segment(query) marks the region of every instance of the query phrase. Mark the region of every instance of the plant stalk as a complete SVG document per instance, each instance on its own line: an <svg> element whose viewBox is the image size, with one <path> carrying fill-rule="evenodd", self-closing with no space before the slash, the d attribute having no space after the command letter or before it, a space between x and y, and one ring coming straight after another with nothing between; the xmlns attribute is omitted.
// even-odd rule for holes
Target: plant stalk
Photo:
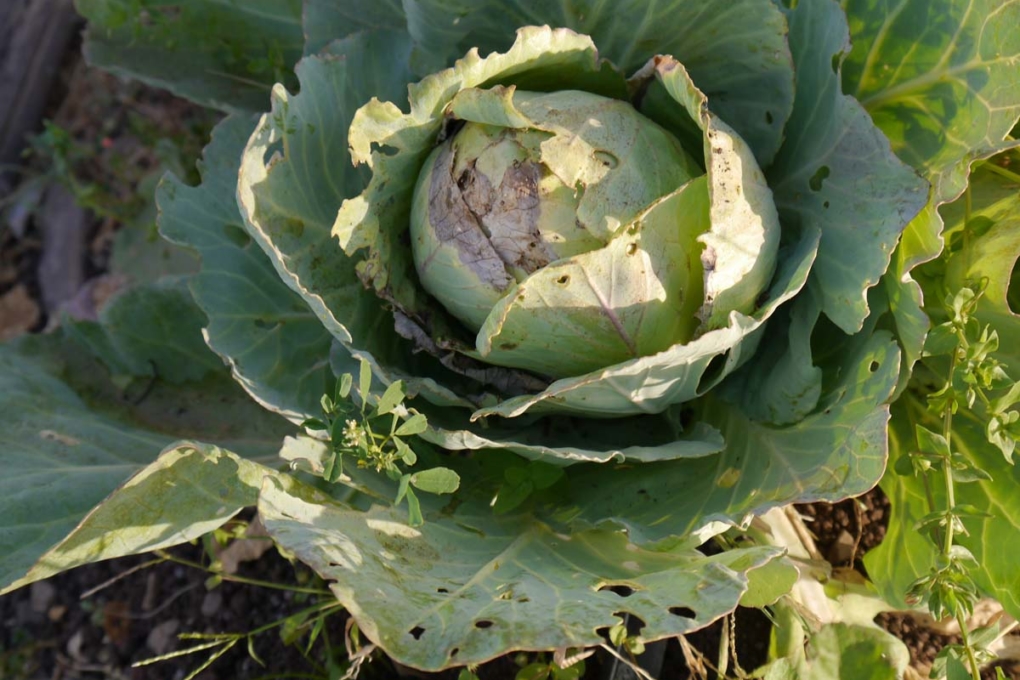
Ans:
<svg viewBox="0 0 1020 680"><path fill-rule="evenodd" d="M943 538L942 551L943 557L950 562L954 536L955 510L955 487L952 466L952 425L953 409L951 405L947 405L943 412L942 435L950 450L943 463L943 478L945 486L947 509L945 531ZM974 651L969 639L968 621L961 611L961 607L958 603L954 609L954 614L960 628L962 641L967 657L972 680L981 680L980 671ZM952 389L960 351L958 347L952 354L948 374L949 388ZM957 330L957 336L961 344L966 344L963 330ZM967 212L969 213L970 203L969 187L967 197ZM965 239L968 227L965 226Z"/></svg>
<svg viewBox="0 0 1020 680"><path fill-rule="evenodd" d="M969 638L969 632L966 623L966 617L962 616L958 611L956 617L960 627L962 642L967 655L969 668L971 674L972 680L981 680L980 670L973 647Z"/></svg>
<svg viewBox="0 0 1020 680"><path fill-rule="evenodd" d="M315 588L308 588L259 580L236 575L213 571L206 566L199 563L175 556L168 552L160 550L154 553L168 560L186 566L205 571L217 576L223 580L261 587L315 595L331 595L331 591Z"/></svg>
<svg viewBox="0 0 1020 680"><path fill-rule="evenodd" d="M945 488L948 511L946 517L946 524L942 544L942 552L944 557L949 558L954 539L953 516L955 505L955 489L952 474L952 406L948 405L944 408L942 427L942 435L950 449L949 455L945 459L943 463L943 477ZM949 370L948 374L949 388L952 389L953 382L959 356L958 348L951 355ZM957 335L960 342L966 342L962 331L958 330Z"/></svg>

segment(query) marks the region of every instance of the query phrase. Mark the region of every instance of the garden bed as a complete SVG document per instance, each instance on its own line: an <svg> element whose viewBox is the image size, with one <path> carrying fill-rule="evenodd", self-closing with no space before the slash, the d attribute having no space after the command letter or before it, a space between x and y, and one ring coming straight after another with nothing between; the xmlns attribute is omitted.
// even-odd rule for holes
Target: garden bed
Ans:
<svg viewBox="0 0 1020 680"><path fill-rule="evenodd" d="M115 235L131 230L142 243L157 239L151 195L155 175L169 169L197 183L193 163L218 116L161 91L121 80L85 65L79 56L80 42L72 37L57 62L56 69L35 120L33 138L17 172L7 174L6 223L0 226L0 340L54 328L64 313L91 320L129 275L111 269ZM226 581L210 588L208 572L173 561L154 564L152 555L123 558L76 569L0 598L0 677L24 680L39 678L180 678L203 663L202 655L176 657L134 669L132 664L182 648L178 633L244 632L264 623L290 617L308 602L307 596ZM312 677L301 673L322 673L331 656L343 662L346 615L336 615L310 648L284 643L276 629L257 637L250 650L239 644L196 677L200 680L266 677ZM834 566L867 576L860 557L883 539L890 503L878 488L859 498L835 504L816 503L797 507L813 534L819 553ZM686 637L705 664L692 673L687 664L691 656L675 639L666 643L653 667L658 680L711 676L727 619ZM732 628L737 666L750 671L766 661L771 630L769 619L757 610L739 608ZM882 614L879 623L906 643L916 668L928 667L941 646L959 639L933 630L911 615ZM322 584L308 567L288 561L272 548L257 559L240 563L238 577L301 587ZM483 664L476 673L484 680L509 680L536 655L514 654ZM361 678L434 677L391 664L378 651L361 671ZM624 672L611 673L612 659L602 652L588 660L585 678L623 680ZM208 565L208 543L173 548L176 559ZM1020 679L1020 664L1006 661L1001 666L1007 677ZM129 238L120 257L131 259ZM455 670L434 676L455 679Z"/></svg>

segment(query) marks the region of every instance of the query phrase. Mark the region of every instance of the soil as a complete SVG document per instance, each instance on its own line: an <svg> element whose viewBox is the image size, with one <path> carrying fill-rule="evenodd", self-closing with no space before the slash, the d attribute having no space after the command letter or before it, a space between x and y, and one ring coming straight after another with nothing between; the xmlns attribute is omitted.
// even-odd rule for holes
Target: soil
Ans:
<svg viewBox="0 0 1020 680"><path fill-rule="evenodd" d="M130 679L183 678L203 665L211 651L169 658L153 665L132 665L204 640L179 641L178 633L244 632L264 623L283 620L320 601L315 596L233 582L209 582L209 571L172 561L157 561L149 555L119 559L76 569L0 598L0 677L16 680ZM26 158L23 190L29 178L44 178L38 196L19 194L19 213L0 213L0 272L0 341L25 332L40 332L52 323L57 310L46 306L38 273L44 244L35 215L49 183L62 185L90 210L81 258L86 279L106 272L111 236L138 211L139 183L156 168L171 168L196 181L190 160L197 157L216 116L157 90L120 80L84 65L74 47L70 51L47 115L56 125L35 144L36 151ZM233 647L196 675L197 679L339 677L348 660L344 644L347 615L339 613L328 618L311 647L285 643L277 627ZM730 626L734 657L728 665L750 671L766 662L771 625L765 613L739 607L733 619L726 619L686 637L687 650L675 639L661 645L661 680L714 677L725 626ZM819 551L837 567L850 567L864 573L860 557L883 538L889 502L878 489L860 498L839 503L798 506L815 537ZM237 576L305 588L323 586L307 568L270 550L256 560L239 564ZM929 663L941 646L952 640L920 626L913 618L882 615L877 621L905 641L916 664ZM360 678L422 677L457 678L456 671L430 676L396 666L376 651L361 669ZM481 666L476 672L484 680L509 680L536 655L510 655ZM622 680L623 674L610 678L611 657L601 652L586 661L585 679ZM196 543L168 551L174 558L206 566L211 562L208 547ZM1006 676L1020 679L1020 664L1005 664Z"/></svg>
<svg viewBox="0 0 1020 680"><path fill-rule="evenodd" d="M887 523L887 516L890 506L889 500L880 488L876 487L862 496L833 504L817 503L796 506L813 536L819 553L835 567L852 567L866 575L862 559L865 553L878 545L884 537Z"/></svg>
<svg viewBox="0 0 1020 680"><path fill-rule="evenodd" d="M186 646L175 638L178 633L215 633L250 630L254 622L269 622L308 606L291 591L268 590L225 581L212 589L206 587L207 572L171 562L141 569L153 556L133 556L73 570L0 599L0 677L25 678L99 678L149 680L184 677L189 671L199 668L210 652L181 657L167 662L133 668L132 664ZM200 680L224 678L253 678L272 673L315 671L296 646L285 646L278 634L263 634L253 641L252 650L267 664L263 667L249 655L245 643L237 645L199 675ZM313 580L305 567L291 565L274 552L241 569L238 574L293 586ZM333 617L311 654L323 654L327 638L343 648L343 617ZM185 546L171 551L179 558L208 563L200 546Z"/></svg>
<svg viewBox="0 0 1020 680"><path fill-rule="evenodd" d="M53 290L80 288L84 281L106 273L113 233L144 210L147 200L139 185L170 169L191 182L199 181L193 161L198 158L218 115L161 91L133 82L125 82L101 70L88 67L78 53L81 44L75 39L59 73L49 104L35 136L26 141L22 167L15 173L4 173L16 185L6 196L0 182L0 341L23 332L41 332L69 299ZM40 263L47 247L44 224L49 206L57 202L61 194L67 194L83 209L83 234L63 232L50 239L49 247L59 252L70 241L82 243L81 252L63 254L76 260L56 269L49 281L39 277Z"/></svg>

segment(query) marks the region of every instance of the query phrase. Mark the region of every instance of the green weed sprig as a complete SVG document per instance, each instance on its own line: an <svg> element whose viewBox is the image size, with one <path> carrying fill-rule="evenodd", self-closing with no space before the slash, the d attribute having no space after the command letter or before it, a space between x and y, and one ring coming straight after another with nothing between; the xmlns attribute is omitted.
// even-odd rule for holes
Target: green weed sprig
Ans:
<svg viewBox="0 0 1020 680"><path fill-rule="evenodd" d="M909 458L914 473L923 475L930 512L918 522L918 529L926 532L940 550L930 573L914 582L909 592L910 600L926 603L936 620L952 615L960 625L962 644L946 645L933 664L931 677L970 677L980 680L980 665L995 657L986 648L996 636L995 626L968 631L967 622L979 597L978 587L971 573L976 561L970 551L955 541L958 536L967 535L966 520L988 515L970 506L956 503L955 485L991 479L988 474L955 449L952 436L954 417L962 411L969 412L986 422L986 437L1011 464L1018 433L1018 411L1011 409L1020 399L1020 387L1010 379L1001 363L991 355L998 349L999 339L995 330L977 320L973 315L983 292L983 285L963 288L945 300L950 319L933 329L925 343L925 357L949 356L945 383L928 397L927 409L942 423L937 430L920 424L915 426L918 448ZM931 485L934 480L942 480L945 496L945 507L937 507Z"/></svg>
<svg viewBox="0 0 1020 680"><path fill-rule="evenodd" d="M323 419L314 418L304 421L303 426L311 430L328 432L331 443L330 455L324 463L323 477L332 483L344 479L344 458L352 459L359 468L372 468L399 483L394 505L400 504L406 497L408 505L408 521L411 526L419 526L424 523L419 500L413 489L434 494L448 494L458 490L460 479L456 472L444 467L435 467L412 473L403 472L401 465L410 467L417 463L419 457L406 438L424 433L428 426L426 416L403 407L406 396L402 381L392 382L378 399L371 394L372 373L369 363L361 359L356 401L352 396L354 382L352 374L343 374L337 382L333 395L323 395L321 402L324 415Z"/></svg>
<svg viewBox="0 0 1020 680"><path fill-rule="evenodd" d="M311 662L308 654L312 646L324 629L323 625L326 618L342 611L342 605L336 601L320 603L306 608L293 615L275 620L247 632L229 633L183 633L178 635L178 639L184 641L197 641L193 645L179 650L135 662L132 667L137 668L180 657L208 651L209 656L183 680L192 680L208 668L218 659L239 643L245 643L250 657L262 666L266 665L256 653L254 646L255 639L260 635L274 629L280 629L283 640L289 644L299 637L296 633L297 628L309 636L307 648L302 655ZM287 677L301 677L318 678L322 676L309 674L304 676L291 675Z"/></svg>

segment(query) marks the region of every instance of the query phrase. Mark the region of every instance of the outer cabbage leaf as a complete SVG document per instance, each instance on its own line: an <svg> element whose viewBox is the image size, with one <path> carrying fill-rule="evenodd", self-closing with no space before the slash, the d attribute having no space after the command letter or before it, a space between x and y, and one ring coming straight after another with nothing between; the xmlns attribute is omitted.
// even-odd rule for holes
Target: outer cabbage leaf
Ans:
<svg viewBox="0 0 1020 680"><path fill-rule="evenodd" d="M948 264L941 260L922 267L919 276L929 303L929 311L937 318L943 314L937 306L947 293L959 289L965 282L986 279L989 284L974 316L983 324L990 324L1000 337L999 351L995 355L1014 379L1020 372L1020 317L1011 309L1008 296L1020 254L1020 201L1013 183L987 170L980 170L972 176L971 230L980 225L988 231L964 241L961 231L966 210L963 200L944 208L950 254ZM958 538L978 559L973 573L983 591L999 600L1011 615L1020 614L1020 573L1016 571L1015 555L1000 548L1020 541L1020 466L1008 464L1002 453L986 440L985 423L963 411L953 419L953 446L977 467L992 475L992 480L956 485L956 503L967 504L990 513L988 518L968 518L965 523L971 535ZM892 502L887 538L864 558L869 571L887 601L901 603L911 583L931 568L935 555L929 540L913 529L917 521L930 512L922 479L893 473L895 462L916 448L912 425L919 422L938 429L941 425L926 411L923 395L911 389L902 396L891 437L891 471L882 479L882 487ZM943 380L925 370L916 378L919 386ZM935 503L945 503L935 489Z"/></svg>
<svg viewBox="0 0 1020 680"><path fill-rule="evenodd" d="M823 371L815 362L811 347L812 332L818 322L821 311L817 293L809 287L789 305L783 307L772 321L774 330L755 356L739 373L719 387L720 393L739 406L752 419L779 425L795 423L814 410L822 393ZM784 330L787 334L785 339L780 335Z"/></svg>
<svg viewBox="0 0 1020 680"><path fill-rule="evenodd" d="M143 377L174 383L197 381L212 373L222 370L222 361L203 343L201 331L206 319L193 301L184 279L167 277L147 285L127 289L120 293L117 302L102 309L99 314L100 322L76 322L70 319L65 320L66 332L90 348L114 376L124 379Z"/></svg>
<svg viewBox="0 0 1020 680"><path fill-rule="evenodd" d="M118 465L119 473L138 471L113 490L107 485L97 490L110 493L82 516L78 510L70 510L67 517L59 517L60 511L46 510L45 519L58 520L55 527L44 532L39 542L30 542L9 555L0 571L0 594L4 593L75 567L117 557L148 552L192 541L221 526L243 509L254 504L264 477L276 475L274 470L211 445L182 442L169 446L151 465ZM95 481L100 477L89 473L89 465L79 465L76 470ZM60 540L37 556L41 540ZM74 494L76 504L83 496L65 484L61 492ZM67 535L55 531L59 526ZM44 516L35 515L36 522Z"/></svg>
<svg viewBox="0 0 1020 680"><path fill-rule="evenodd" d="M76 0L77 10L89 20L84 51L90 63L123 76L135 77L150 85L164 88L203 105L229 111L262 109L271 85L278 81L291 82L293 65L301 56L304 43L301 22L301 0L248 0L226 3L219 0L178 0L171 4L154 0Z"/></svg>
<svg viewBox="0 0 1020 680"><path fill-rule="evenodd" d="M234 116L226 118L213 132L212 141L205 150L200 187L188 187L171 174L166 176L157 190L160 231L165 238L198 251L202 258L202 270L190 279L191 294L209 321L204 333L208 345L228 363L235 378L261 404L297 421L320 413L320 399L332 379L326 357L333 339L302 299L282 282L269 260L244 231L242 218L235 202L229 199L234 195L241 154L255 122L249 116Z"/></svg>
<svg viewBox="0 0 1020 680"><path fill-rule="evenodd" d="M183 174L183 163L171 162L148 175L139 182L136 193L145 200L144 207L115 233L111 246L108 268L110 274L122 278L131 284L151 283L168 276L190 277L201 269L200 260L193 251L160 238L156 238L159 214L156 199L157 188L163 176L168 172Z"/></svg>
<svg viewBox="0 0 1020 680"><path fill-rule="evenodd" d="M832 623L811 634L795 658L783 657L770 664L764 676L764 680L897 680L903 677L910 660L910 654L903 642L888 632L875 626L865 626L846 623Z"/></svg>
<svg viewBox="0 0 1020 680"><path fill-rule="evenodd" d="M167 479L161 471L171 459L193 456L173 444L183 437L218 443L250 457L274 456L289 425L255 405L222 370L194 381L184 362L163 362L157 374L115 384L89 348L59 334L29 337L0 347L0 426L4 475L0 476L0 552L0 590L16 587L80 564L187 540L225 520L248 502L233 501L237 470L248 465L208 448L208 460L220 462L209 474L192 477L198 498L179 479L176 484L183 503L193 505L193 511L166 514L153 506L148 514L139 509L138 499L166 492ZM155 315L180 313L180 300L168 299L163 288L155 288L150 295L124 295L111 303L107 319L138 319L138 323L89 331L85 323L85 337L113 338L98 356L117 367L126 362L110 362L109 347L127 346L145 336L131 335ZM162 449L169 455L134 481L152 477L150 486L126 492L100 512L93 509L130 476L151 463ZM189 342L197 329L187 324L162 326L168 354ZM190 521L206 522L195 529L188 529ZM121 331L128 333L125 344L117 341Z"/></svg>
<svg viewBox="0 0 1020 680"><path fill-rule="evenodd" d="M1015 144L1004 139L1020 116L1020 83L1015 76L1020 63L1020 1L1006 0L842 0L851 22L850 31L855 45L844 66L844 85L863 105L890 140L897 155L930 179L934 188L933 197L937 205L957 197L966 185L971 161L989 156Z"/></svg>
<svg viewBox="0 0 1020 680"><path fill-rule="evenodd" d="M968 282L983 282L986 286L983 298L975 315L981 323L988 324L1000 334L1000 345L998 358L1008 364L1011 377L1020 378L1020 324L1020 310L1017 303L1017 279L1020 274L1017 264L1020 259L1020 197L1016 175L1002 176L985 166L974 174L970 194L971 206L968 212L966 198L945 208L948 263L941 283L926 270L919 277L933 304L938 294L953 292ZM931 273L938 270L938 263L932 263ZM940 290L934 290L935 283L940 283ZM970 232L969 236L963 233L964 228ZM969 222L964 222L969 213Z"/></svg>
<svg viewBox="0 0 1020 680"><path fill-rule="evenodd" d="M274 88L271 113L263 114L242 156L238 190L238 202L249 233L266 252L282 279L303 297L337 339L346 344L373 342L372 327L384 321L384 310L363 287L329 233L341 202L361 189L366 177L349 163L347 129L355 108L371 96L402 88L402 65L408 48L400 49L399 36L386 32L360 35L337 44L329 53L304 58L296 69L303 93L292 97L282 85ZM349 315L346 325L334 316L334 309Z"/></svg>
<svg viewBox="0 0 1020 680"><path fill-rule="evenodd" d="M768 176L784 224L791 221L822 232L818 261L812 270L812 280L821 294L822 312L847 333L859 331L868 313L866 290L875 285L889 266L892 250L908 222L922 209L927 199L926 184L891 153L888 141L854 99L841 93L838 66L850 44L845 17L834 1L801 2L791 14L791 44L797 69L797 96L793 113L787 127L787 138Z"/></svg>
<svg viewBox="0 0 1020 680"><path fill-rule="evenodd" d="M783 558L773 560L762 567L749 573L749 580L748 589L741 598L740 605L744 607L761 609L775 604L793 589L800 575L799 571L788 555Z"/></svg>
<svg viewBox="0 0 1020 680"><path fill-rule="evenodd" d="M942 248L941 229L942 221L934 201L930 200L923 209L907 226L893 254L889 269L883 277L881 290L873 289L875 295L884 295L884 299L876 306L877 312L887 308L891 315L893 329L897 336L904 354L899 385L895 396L899 395L908 385L911 370L921 356L925 339L930 325L923 308L923 295L920 287L912 276L913 269L919 264L936 257Z"/></svg>
<svg viewBox="0 0 1020 680"><path fill-rule="evenodd" d="M411 353L412 346L392 330L393 316L372 293L366 290L354 271L354 263L345 256L329 233L342 200L358 193L366 182L366 173L350 165L347 131L355 109L375 94L392 95L403 90L409 77L405 64L410 47L405 37L391 31L364 33L333 43L327 52L304 59L297 68L302 94L291 95L281 86L273 90L273 111L262 116L243 154L237 192L245 227L272 262L278 276L305 301L320 323L339 343L360 350L360 355L375 365L378 374L388 375L378 364L409 367L393 379L404 378L412 389L438 393L440 403L465 403L453 393L439 388L428 378L429 367Z"/></svg>
<svg viewBox="0 0 1020 680"><path fill-rule="evenodd" d="M724 392L754 418L791 424L815 409L826 373L811 348L818 347L819 310L846 332L873 333L874 319L865 327L869 295L877 312L896 310L906 292L874 286L889 265L892 249L906 225L926 201L925 183L892 155L887 142L855 101L839 92L838 60L848 48L845 19L833 2L800 3L790 14L791 38L799 84L797 102L787 130L787 139L768 175L787 235L793 225L822 234L817 259L812 268L808 289L799 294L793 307L782 311L765 332L757 355L726 388ZM910 316L907 306L899 332L923 338L927 323L923 315Z"/></svg>
<svg viewBox="0 0 1020 680"><path fill-rule="evenodd" d="M494 516L487 497L477 493L461 493L455 510L444 510L434 496L422 500L428 521L419 529L406 526L404 511L376 506L365 512L356 511L307 486L281 479L267 480L259 499L259 512L271 537L333 583L330 587L367 636L399 662L425 670L482 662L515 649L546 649L600 645L600 630L619 622L624 611L643 619L642 639L655 640L694 630L733 610L747 587L747 572L763 565L780 554L772 547L737 549L708 558L690 547L647 549L631 543L623 532L594 529L573 532L556 528L528 513ZM623 585L635 591L626 598L609 589Z"/></svg>
<svg viewBox="0 0 1020 680"><path fill-rule="evenodd" d="M303 0L303 20L305 39L305 55L315 54L337 39L344 38L361 31L372 31L380 29L406 30L406 20L401 0Z"/></svg>
<svg viewBox="0 0 1020 680"><path fill-rule="evenodd" d="M714 523L742 523L772 507L797 502L831 501L866 492L881 478L887 457L886 428L890 412L885 403L894 388L899 369L900 354L893 338L886 332L841 337L837 331L830 340L832 353L821 366L829 379L814 410L796 423L780 426L751 419L738 408L713 393L695 403L693 418L718 429L727 445L719 455L683 460L611 468L586 466L571 471L571 483L586 491L575 505L564 499L563 513L584 524L598 526L604 523L626 527L632 540L641 544L675 536L706 535Z"/></svg>
<svg viewBox="0 0 1020 680"><path fill-rule="evenodd" d="M469 49L477 47L482 54L509 49L515 28L526 25L545 25L568 28L593 39L601 55L629 74L639 68L653 55L670 55L683 64L709 100L709 108L746 140L763 168L769 164L782 143L783 128L792 108L794 91L792 61L786 39L787 27L782 14L771 0L733 0L710 7L698 0L665 3L630 0L609 4L592 0L515 0L508 2L465 0L406 0L407 29L416 42L416 71L422 75L440 70Z"/></svg>
<svg viewBox="0 0 1020 680"><path fill-rule="evenodd" d="M919 358L928 325L922 307L922 293L909 274L914 267L937 256L941 249L939 206L956 198L964 188L971 163L1015 144L1005 138L1020 115L1020 83L1015 76L1020 60L1020 36L1013 28L1020 20L1020 6L1012 0L875 0L842 0L849 19L853 48L843 64L844 88L860 100L892 144L893 151L932 183L927 207L910 223L893 255L892 264L883 281L897 334L905 352L901 389L906 386L911 368Z"/></svg>

